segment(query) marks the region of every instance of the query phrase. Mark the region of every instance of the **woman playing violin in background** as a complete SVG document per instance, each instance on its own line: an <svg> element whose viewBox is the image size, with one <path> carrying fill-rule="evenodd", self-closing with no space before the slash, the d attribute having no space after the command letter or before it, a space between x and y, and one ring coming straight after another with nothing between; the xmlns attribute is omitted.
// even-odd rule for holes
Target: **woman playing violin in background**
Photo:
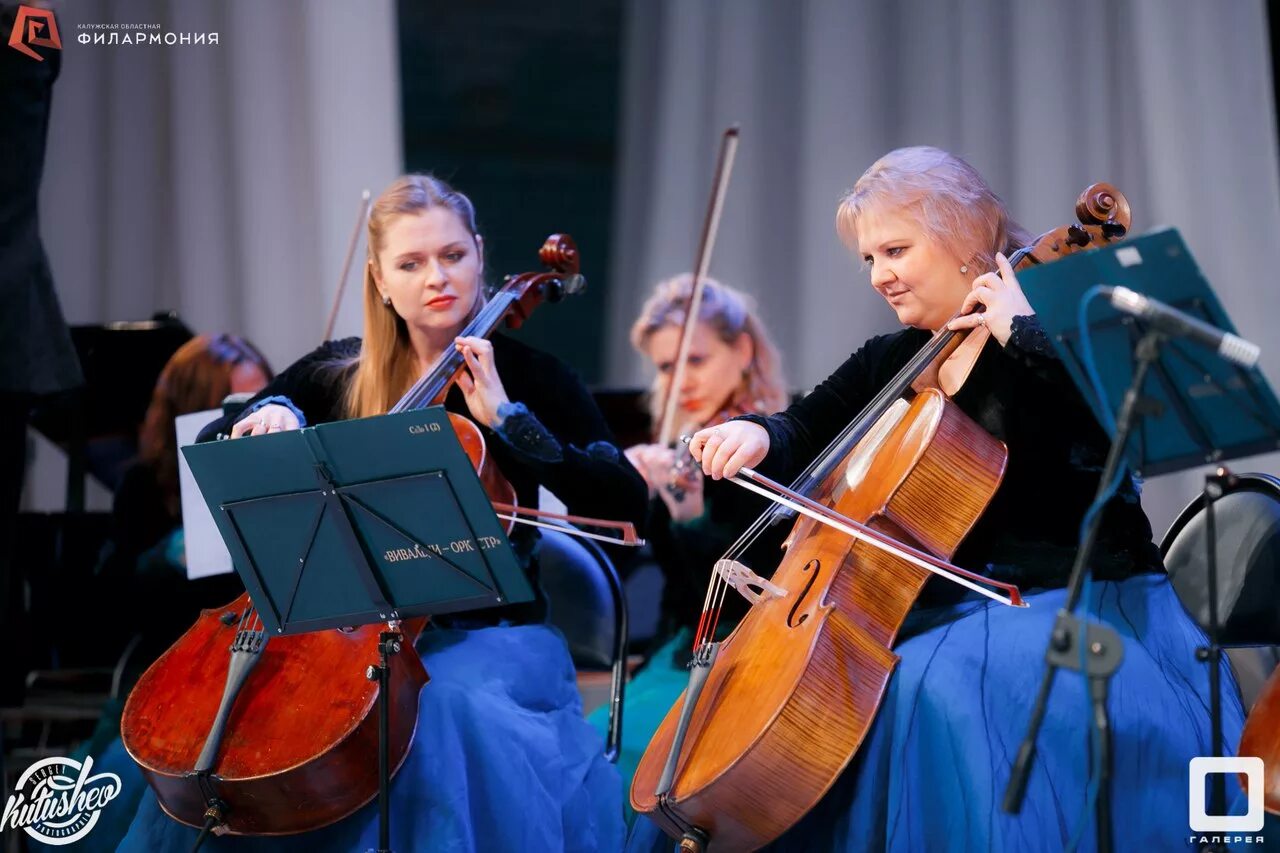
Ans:
<svg viewBox="0 0 1280 853"><path fill-rule="evenodd" d="M624 734L619 766L626 783L659 722L685 685L692 635L712 567L719 554L768 504L762 499L728 483L707 482L682 443L674 448L653 442L627 448L626 455L649 485L650 507L647 529L652 550L664 576L659 632L653 644L657 649L628 686L623 715ZM690 328L691 340L676 403L680 433L689 433L746 412L769 413L785 406L787 395L777 352L748 295L712 279L705 279L697 321ZM657 368L649 397L650 416L656 433L663 417L693 288L693 275L683 274L659 283L630 330L632 345ZM603 733L607 725L607 709L600 709L590 718ZM731 601L733 608L724 620L728 627L746 608ZM778 548L780 540L761 547Z"/></svg>
<svg viewBox="0 0 1280 853"><path fill-rule="evenodd" d="M386 413L449 348L462 352L467 367L446 399L446 409L467 416L482 428L490 451L524 507L536 507L538 486L543 484L572 510L624 521L644 521L645 483L617 449L594 402L575 374L553 357L505 337L458 337L485 302L483 244L470 200L429 175L398 178L374 203L368 226L369 257L364 278L364 337L328 342L284 371L235 418L213 423L202 435L254 436L324 422ZM433 620L417 645L432 680L421 692L418 728L407 758L392 784L392 846L399 850L614 850L623 840L618 772L603 758L601 740L583 719L571 661L562 636L543 622L546 606L540 595L533 603ZM378 808L372 803L323 830L296 836L211 838L207 849L354 850L374 847ZM149 791L122 850L189 850L196 831L166 817ZM510 540L536 582L536 531L521 527Z"/></svg>
<svg viewBox="0 0 1280 853"><path fill-rule="evenodd" d="M1042 673L1043 653L1064 592L1085 511L1093 500L1109 441L1049 345L1006 257L1030 240L977 172L958 158L934 148L894 150L872 166L840 202L837 219L839 235L870 269L871 282L907 328L869 340L809 395L781 413L766 417L750 414L695 434L690 449L708 477L721 481L747 465L776 480L788 481L816 456L938 330L986 327L991 336L953 400L970 418L1008 446L1008 464L998 492L951 562L1022 588L1030 608L1010 608L959 595L965 591L932 577L898 636L893 650L901 657L865 742L825 797L776 842L780 850L1062 850L1077 839L1085 850L1095 845L1093 809L1087 804L1089 703L1081 676L1060 675L1039 740L1040 748L1020 815L1005 814L999 805ZM1206 639L1179 603L1163 570L1134 478L1127 476L1103 511L1094 564L1090 610L1123 636L1125 657L1111 688L1113 813L1123 822L1125 844L1135 849L1169 849L1185 843L1188 759L1210 753L1207 673L1194 652ZM1238 738L1244 715L1228 671L1224 729L1229 746ZM670 846L647 819L636 824L628 849Z"/></svg>

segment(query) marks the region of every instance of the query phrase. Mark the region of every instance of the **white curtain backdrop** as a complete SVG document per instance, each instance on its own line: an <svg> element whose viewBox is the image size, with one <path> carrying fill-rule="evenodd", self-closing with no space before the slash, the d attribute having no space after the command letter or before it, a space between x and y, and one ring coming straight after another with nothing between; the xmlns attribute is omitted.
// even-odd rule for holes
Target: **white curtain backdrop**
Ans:
<svg viewBox="0 0 1280 853"><path fill-rule="evenodd" d="M933 144L963 156L982 172L1034 234L1072 221L1074 199L1089 182L1111 180L1131 199L1137 233L1172 224L1182 233L1243 335L1264 344L1263 370L1272 381L1280 380L1280 349L1269 329L1280 316L1280 292L1273 270L1280 268L1280 183L1266 16L1262 0L1214 3L1191 0L1033 0L807 0L633 0L627 5L624 97L609 325L608 377L612 382L647 383L649 375L627 344L626 330L655 281L692 267L720 131L734 122L742 126L742 140L711 273L756 295L796 389L816 384L866 338L895 328L893 316L834 236L836 200L879 155L902 145ZM1157 534L1201 485L1194 472L1152 480L1143 498ZM1237 463L1237 470L1278 470L1274 458Z"/></svg>
<svg viewBox="0 0 1280 853"><path fill-rule="evenodd" d="M278 3L253 0L77 0L56 5L64 60L55 89L40 206L42 233L63 311L71 324L145 319L158 309L174 309L196 332L245 334L280 370L321 341L364 188L376 193L403 169L395 1ZM66 462L61 453L33 433L33 454L23 500L24 510L55 511L63 507ZM159 25L158 34L218 34L218 45L80 44L80 34L134 32L80 29L91 24ZM361 241L335 329L336 337L360 333ZM110 495L90 479L86 496L88 509L109 509Z"/></svg>
<svg viewBox="0 0 1280 853"><path fill-rule="evenodd" d="M364 187L376 193L401 170L400 95L394 1L285 3L232 0L214 3L155 0L78 0L56 7L64 47L62 73L55 87L41 211L43 235L64 310L70 323L144 319L159 307L174 309L197 331L247 334L280 369L320 342ZM219 45L85 45L78 42L81 24L159 24L161 33L219 33ZM336 333L359 334L360 312L357 258Z"/></svg>

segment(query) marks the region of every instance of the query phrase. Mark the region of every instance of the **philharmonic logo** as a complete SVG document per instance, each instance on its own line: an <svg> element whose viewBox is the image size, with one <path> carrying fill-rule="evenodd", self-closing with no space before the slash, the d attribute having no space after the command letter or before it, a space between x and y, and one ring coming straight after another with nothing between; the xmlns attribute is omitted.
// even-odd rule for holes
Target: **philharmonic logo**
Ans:
<svg viewBox="0 0 1280 853"><path fill-rule="evenodd" d="M111 772L90 776L93 759L87 756L83 763L59 756L40 760L27 769L18 780L13 794L7 799L0 824L0 831L22 829L32 838L45 844L57 846L70 844L86 836L97 823L101 810L121 792L121 779Z"/></svg>
<svg viewBox="0 0 1280 853"><path fill-rule="evenodd" d="M8 43L12 47L39 61L45 59L28 45L47 47L61 50L62 46L55 18L52 11L20 5Z"/></svg>

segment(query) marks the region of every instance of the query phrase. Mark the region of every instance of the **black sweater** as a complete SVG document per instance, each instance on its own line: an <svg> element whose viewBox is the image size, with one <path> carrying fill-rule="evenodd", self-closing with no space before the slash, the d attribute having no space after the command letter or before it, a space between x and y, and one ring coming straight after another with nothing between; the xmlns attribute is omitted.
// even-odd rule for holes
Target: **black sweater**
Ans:
<svg viewBox="0 0 1280 853"><path fill-rule="evenodd" d="M698 624L715 564L756 519L772 506L766 499L733 483L705 478L703 483L705 512L700 516L687 522L673 522L665 504L657 496L651 501L649 523L650 543L665 580L662 596L662 622L658 639L664 640L683 628L695 628ZM787 525L775 525L758 538L738 560L765 577L770 576L782 557L781 544L787 532ZM727 627L736 623L747 612L747 601L735 591L725 595L720 624Z"/></svg>

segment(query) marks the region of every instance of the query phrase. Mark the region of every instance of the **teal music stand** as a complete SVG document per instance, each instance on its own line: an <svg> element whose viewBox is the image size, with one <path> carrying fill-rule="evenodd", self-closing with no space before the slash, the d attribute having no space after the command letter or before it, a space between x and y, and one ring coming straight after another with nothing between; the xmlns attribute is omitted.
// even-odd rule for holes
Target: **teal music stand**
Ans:
<svg viewBox="0 0 1280 853"><path fill-rule="evenodd" d="M1143 321L1118 311L1104 299L1095 299L1089 311L1087 332L1105 397L1100 400L1088 375L1077 310L1081 300L1093 285L1123 286L1149 296L1230 333L1236 330L1176 229L1164 229L1098 250L1083 252L1018 273L1019 282L1069 372L1102 423L1108 422L1102 410L1119 411L1142 354L1137 344L1149 330ZM1146 477L1280 449L1280 404L1259 370L1228 363L1209 350L1189 340L1161 336L1159 359L1153 359L1139 391L1152 416L1138 422L1125 458L1131 468Z"/></svg>
<svg viewBox="0 0 1280 853"><path fill-rule="evenodd" d="M222 704L195 770L205 783L210 812L220 816L221 805L208 781L234 700L270 636L380 623L389 625L380 635L378 664L369 667L369 677L379 680L379 853L389 852L389 656L401 650L399 619L438 615L530 601L535 596L471 463L457 439L445 409L437 407L332 423L285 432L188 446L181 448L266 630L265 637L236 638Z"/></svg>
<svg viewBox="0 0 1280 853"><path fill-rule="evenodd" d="M438 615L532 600L534 592L442 407L326 424L257 437L192 445L182 449L240 575L268 630L277 635L375 623L422 615Z"/></svg>

